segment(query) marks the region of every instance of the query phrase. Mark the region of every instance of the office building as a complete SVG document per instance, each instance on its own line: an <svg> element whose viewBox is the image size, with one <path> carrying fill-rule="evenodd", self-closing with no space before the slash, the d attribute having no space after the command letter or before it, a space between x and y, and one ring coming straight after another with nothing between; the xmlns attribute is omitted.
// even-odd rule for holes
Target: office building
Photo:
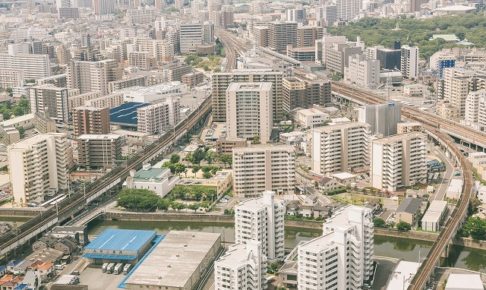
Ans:
<svg viewBox="0 0 486 290"><path fill-rule="evenodd" d="M327 122L329 121L329 115L325 113L319 108L316 108L312 107L314 108L304 109L300 109L296 111L295 110L295 115L294 120L296 123L304 128L312 128L322 126Z"/></svg>
<svg viewBox="0 0 486 290"><path fill-rule="evenodd" d="M117 161L121 159L122 136L113 134L86 134L78 137L77 141L78 145L78 162L79 166L89 169L113 169L115 166Z"/></svg>
<svg viewBox="0 0 486 290"><path fill-rule="evenodd" d="M312 131L312 149L311 154L313 163L312 168L313 172L322 175L329 176L334 173L349 171L363 167L369 164L369 151L370 125L363 123L354 123L351 122L315 128Z"/></svg>
<svg viewBox="0 0 486 290"><path fill-rule="evenodd" d="M2 70L17 71L22 73L23 80L32 79L34 80L50 76L51 72L50 64L49 55L45 54L32 54L18 53L14 54L0 53L0 67Z"/></svg>
<svg viewBox="0 0 486 290"><path fill-rule="evenodd" d="M319 78L310 74L300 74L295 71L294 76L290 77L284 78L282 82L283 106L283 111L288 113L297 108L309 108L315 105L325 106L331 104L331 84L329 80L323 78Z"/></svg>
<svg viewBox="0 0 486 290"><path fill-rule="evenodd" d="M69 119L68 96L68 89L56 87L48 84L46 85L34 86L29 88L29 95L31 111L33 113L39 113L44 114L54 120L58 123L62 123L67 124Z"/></svg>
<svg viewBox="0 0 486 290"><path fill-rule="evenodd" d="M234 191L240 197L252 197L259 196L264 190L271 190L279 194L286 194L294 192L295 182L295 154L293 146L279 145L255 145L247 147L241 147L233 148Z"/></svg>
<svg viewBox="0 0 486 290"><path fill-rule="evenodd" d="M181 120L180 109L180 99L175 97L167 97L164 101L154 104L138 108L137 111L137 131L152 134L159 134L168 130L175 127Z"/></svg>
<svg viewBox="0 0 486 290"><path fill-rule="evenodd" d="M218 259L214 264L214 284L215 290L231 290L248 289L261 290L266 289L266 281L267 263L266 258L263 254L261 242L249 240L244 244L235 244L230 246L223 256Z"/></svg>
<svg viewBox="0 0 486 290"><path fill-rule="evenodd" d="M297 37L296 46L299 47L314 47L315 45L315 41L319 39L322 39L323 35L323 28L321 27L308 26L304 26L302 27L298 27L297 30Z"/></svg>
<svg viewBox="0 0 486 290"><path fill-rule="evenodd" d="M334 43L330 46L324 47L325 53L325 60L326 68L331 71L337 73L344 75L344 68L348 66L349 62L349 58L353 55L360 54L362 53L362 48L358 46L354 43Z"/></svg>
<svg viewBox="0 0 486 290"><path fill-rule="evenodd" d="M272 22L268 24L269 34L269 48L277 52L285 54L286 53L287 45L292 44L290 45L297 46L297 26L298 26L296 22Z"/></svg>
<svg viewBox="0 0 486 290"><path fill-rule="evenodd" d="M102 15L115 14L116 2L115 0L92 0L92 8L95 14L98 15Z"/></svg>
<svg viewBox="0 0 486 290"><path fill-rule="evenodd" d="M180 40L180 52L184 54L185 53L196 53L197 47L203 44L211 44L214 40L214 24L207 22L203 23L193 23L181 24L179 34Z"/></svg>
<svg viewBox="0 0 486 290"><path fill-rule="evenodd" d="M231 83L227 89L226 112L226 120L227 136L229 139L242 138L253 140L258 139L261 144L266 144L270 139L273 126L272 103L272 83L265 82L259 83Z"/></svg>
<svg viewBox="0 0 486 290"><path fill-rule="evenodd" d="M371 182L373 187L383 190L395 191L399 188L425 182L427 177L427 172L426 157L427 153L426 144L426 138L424 134L417 132L412 132L407 134L397 135L374 140L372 141L371 160Z"/></svg>
<svg viewBox="0 0 486 290"><path fill-rule="evenodd" d="M362 54L356 54L349 57L348 67L345 67L344 72L344 79L360 87L372 89L377 88L380 84L380 64L379 60L373 59L368 59Z"/></svg>
<svg viewBox="0 0 486 290"><path fill-rule="evenodd" d="M282 97L282 83L283 73L278 71L273 71L270 69L238 69L227 73L214 73L212 77L212 93L213 115L213 120L216 122L226 122L226 91L230 84L235 82L239 83L252 82L250 83L261 82L272 82L272 102L273 110L272 114L275 121L279 121L283 118Z"/></svg>
<svg viewBox="0 0 486 290"><path fill-rule="evenodd" d="M400 70L401 66L401 49L393 49L383 48L381 47L376 49L376 59L378 59L380 64L380 68L382 69L389 70Z"/></svg>
<svg viewBox="0 0 486 290"><path fill-rule="evenodd" d="M253 28L253 32L255 41L255 45L259 47L268 47L269 45L269 27L267 26L256 26Z"/></svg>
<svg viewBox="0 0 486 290"><path fill-rule="evenodd" d="M87 134L108 134L110 130L109 108L100 108L88 106L81 106L75 108L72 115L73 123L74 136L77 137Z"/></svg>
<svg viewBox="0 0 486 290"><path fill-rule="evenodd" d="M238 204L235 208L235 243L245 244L249 242L257 241L261 243L262 253L269 260L281 260L285 257L284 236L284 228L285 206L282 201L276 201L274 197L274 192L270 191L264 191L262 197L243 201Z"/></svg>
<svg viewBox="0 0 486 290"><path fill-rule="evenodd" d="M297 282L299 290L316 290L363 289L364 283L373 276L374 232L372 209L355 206L348 206L340 209L324 223L322 236L298 245L298 269Z"/></svg>
<svg viewBox="0 0 486 290"><path fill-rule="evenodd" d="M401 63L400 67L403 77L410 79L415 79L418 77L419 73L418 69L419 65L419 49L418 47L414 47L406 46L406 45L401 47Z"/></svg>
<svg viewBox="0 0 486 290"><path fill-rule="evenodd" d="M155 65L155 58L150 57L149 53L147 52L143 52L135 51L137 52L132 52L128 53L128 64L131 66L138 68L142 70L148 70L153 66Z"/></svg>
<svg viewBox="0 0 486 290"><path fill-rule="evenodd" d="M362 1L360 0L336 0L337 19L343 21L349 21L355 19L358 15L361 8Z"/></svg>
<svg viewBox="0 0 486 290"><path fill-rule="evenodd" d="M307 22L306 11L302 5L298 5L296 8L288 9L286 11L286 20L289 22L295 22L301 24L306 24Z"/></svg>
<svg viewBox="0 0 486 290"><path fill-rule="evenodd" d="M24 81L23 72L20 70L16 70L4 69L0 68L0 87L5 88L21 87L22 86Z"/></svg>
<svg viewBox="0 0 486 290"><path fill-rule="evenodd" d="M471 125L475 125L479 126L480 130L484 130L486 127L486 90L482 90L478 91L469 93L466 99L465 105L466 109L465 116L465 120Z"/></svg>
<svg viewBox="0 0 486 290"><path fill-rule="evenodd" d="M384 137L397 134L397 125L401 120L401 104L394 101L390 101L386 104L370 105L366 105L358 109L358 121L360 122L369 124L371 129L371 133L377 135Z"/></svg>
<svg viewBox="0 0 486 290"><path fill-rule="evenodd" d="M322 39L323 40L320 40L316 41L316 48L319 47L322 55L320 58L324 65L326 65L327 54L326 54L329 49L335 44L344 44L347 42L347 38L344 36L336 36L324 35Z"/></svg>
<svg viewBox="0 0 486 290"><path fill-rule="evenodd" d="M68 69L68 88L72 88L79 89L80 93L94 92L98 91L103 95L109 94L109 88L108 83L118 79L116 60L111 59L96 61L72 61Z"/></svg>
<svg viewBox="0 0 486 290"><path fill-rule="evenodd" d="M52 196L59 192L67 189L68 185L68 143L66 135L62 133L50 133L46 134L40 134L30 138L23 140L8 147L9 170L13 196L15 204L25 206L31 203L39 204L44 201L46 196Z"/></svg>

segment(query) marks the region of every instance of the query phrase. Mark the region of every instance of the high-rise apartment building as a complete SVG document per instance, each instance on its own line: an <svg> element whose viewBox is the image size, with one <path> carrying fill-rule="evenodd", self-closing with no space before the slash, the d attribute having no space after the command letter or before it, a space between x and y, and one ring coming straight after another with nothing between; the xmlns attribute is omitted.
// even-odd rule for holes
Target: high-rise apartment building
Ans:
<svg viewBox="0 0 486 290"><path fill-rule="evenodd" d="M294 73L295 76L284 78L282 82L283 106L283 111L288 113L297 108L309 108L315 105L325 106L331 104L331 84L329 80L322 78L317 78L316 76L308 74L302 74Z"/></svg>
<svg viewBox="0 0 486 290"><path fill-rule="evenodd" d="M137 109L137 131L152 134L161 133L173 128L177 125L181 119L180 112L180 99L175 97L169 97L161 102L147 106L143 107Z"/></svg>
<svg viewBox="0 0 486 290"><path fill-rule="evenodd" d="M9 170L14 202L19 205L24 206L30 203L42 203L46 196L51 196L63 190L66 190L68 186L68 143L66 134L62 133L48 133L46 134L40 134L30 138L23 140L8 147Z"/></svg>
<svg viewBox="0 0 486 290"><path fill-rule="evenodd" d="M315 128L312 131L312 152L311 152L313 163L312 168L315 173L328 176L334 173L346 171L351 171L369 164L369 149L370 125L363 123L353 123L352 122Z"/></svg>
<svg viewBox="0 0 486 290"><path fill-rule="evenodd" d="M4 70L18 71L22 72L22 76L25 80L32 79L34 80L50 76L51 72L50 64L49 55L45 54L21 54L23 53L14 54L0 53L0 68Z"/></svg>
<svg viewBox="0 0 486 290"><path fill-rule="evenodd" d="M287 45L292 44L290 45L297 46L297 26L298 26L296 22L272 22L268 24L269 30L269 48L277 52L285 54L287 49Z"/></svg>
<svg viewBox="0 0 486 290"><path fill-rule="evenodd" d="M110 131L110 127L109 108L100 108L88 106L83 106L79 107L76 107L73 111L72 117L73 121L74 136L77 137L87 134L108 134Z"/></svg>
<svg viewBox="0 0 486 290"><path fill-rule="evenodd" d="M226 121L227 137L230 139L242 138L247 139L258 139L261 144L266 144L270 139L273 126L272 105L272 83L266 82L258 83L231 83L228 88L226 93L227 97L226 104Z"/></svg>
<svg viewBox="0 0 486 290"><path fill-rule="evenodd" d="M180 27L179 38L180 36L180 52L184 54L185 53L195 53L196 49L199 45L212 43L214 39L214 26L212 23L207 22L203 23L191 23L181 24Z"/></svg>
<svg viewBox="0 0 486 290"><path fill-rule="evenodd" d="M427 153L426 142L426 137L423 133L417 132L411 132L411 133L396 135L374 140L372 141L371 156L371 182L373 187L383 190L395 191L399 188L425 182L427 177L427 172L426 157Z"/></svg>
<svg viewBox="0 0 486 290"><path fill-rule="evenodd" d="M249 83L258 82L268 82L272 83L272 102L273 110L272 114L275 121L279 121L283 118L282 97L282 83L283 73L278 71L273 71L270 69L238 69L227 73L215 73L212 77L212 92L213 114L213 120L216 122L226 122L226 91L230 84L234 82L240 83L251 82Z"/></svg>
<svg viewBox="0 0 486 290"><path fill-rule="evenodd" d="M415 79L417 78L419 73L418 69L419 59L419 48L417 47L409 46L405 45L401 47L401 64L400 66L403 77L410 79Z"/></svg>
<svg viewBox="0 0 486 290"><path fill-rule="evenodd" d="M385 104L371 105L366 105L358 109L358 121L360 122L369 124L371 129L371 133L377 135L384 137L397 134L397 125L401 120L401 104L394 101L390 101Z"/></svg>
<svg viewBox="0 0 486 290"><path fill-rule="evenodd" d="M54 120L58 123L62 123L67 124L69 119L68 96L68 89L56 87L48 84L46 85L34 86L29 88L29 95L31 110L32 113L36 113L38 112L46 115Z"/></svg>
<svg viewBox="0 0 486 290"><path fill-rule="evenodd" d="M79 89L81 94L91 92L99 91L103 95L109 94L109 88L108 83L118 79L118 75L116 70L117 66L116 61L112 59L106 59L108 60L94 61L72 61L68 70L68 87Z"/></svg>
<svg viewBox="0 0 486 290"><path fill-rule="evenodd" d="M266 280L267 262L262 250L262 243L250 240L243 244L235 244L230 246L223 256L218 259L214 264L214 278L215 290L240 290L244 289L261 290L266 289Z"/></svg>
<svg viewBox="0 0 486 290"><path fill-rule="evenodd" d="M92 7L96 15L103 15L114 14L115 12L116 1L114 0L92 0Z"/></svg>
<svg viewBox="0 0 486 290"><path fill-rule="evenodd" d="M117 160L120 160L121 156L122 139L121 136L113 134L86 134L78 137L77 141L78 145L78 163L81 167L90 169L101 168L105 169L114 168Z"/></svg>
<svg viewBox="0 0 486 290"><path fill-rule="evenodd" d="M466 112L466 99L470 93L482 89L486 89L486 75L482 72L460 68L446 68L444 71L444 81L443 90L444 100L448 101L451 106L457 108L460 117L464 117Z"/></svg>
<svg viewBox="0 0 486 290"><path fill-rule="evenodd" d="M349 61L348 66L344 68L344 78L348 81L357 85L360 87L368 88L372 89L377 88L380 84L380 64L379 60L373 59L368 59L362 54L356 54L349 57Z"/></svg>
<svg viewBox="0 0 486 290"><path fill-rule="evenodd" d="M353 55L360 54L362 53L362 48L358 46L354 43L334 43L330 46L324 47L325 51L325 56L326 56L325 60L326 68L331 71L339 73L344 75L344 68L348 66L349 62L349 58Z"/></svg>
<svg viewBox="0 0 486 290"><path fill-rule="evenodd" d="M362 0L336 0L337 18L338 20L347 21L355 19L358 15L361 8L362 2Z"/></svg>
<svg viewBox="0 0 486 290"><path fill-rule="evenodd" d="M293 146L281 145L255 145L248 147L241 147L233 148L234 189L236 194L241 197L253 197L258 196L264 191L271 190L279 194L285 194L294 192L296 179L295 174L295 152Z"/></svg>
<svg viewBox="0 0 486 290"><path fill-rule="evenodd" d="M357 206L349 206L341 209L324 223L322 236L303 243L298 246L298 273L297 281L299 290L318 290L363 289L364 284L373 274L374 234L373 215L371 209Z"/></svg>
<svg viewBox="0 0 486 290"><path fill-rule="evenodd" d="M318 39L322 39L323 35L323 28L321 27L309 26L305 26L297 28L297 37L296 46L299 47L314 47L315 45L315 41Z"/></svg>
<svg viewBox="0 0 486 290"><path fill-rule="evenodd" d="M252 241L257 241L261 243L262 251L263 255L269 260L281 260L285 257L284 238L284 228L285 206L282 202L275 200L273 191L264 191L262 197L244 201L235 206L235 243L240 243L245 244Z"/></svg>
<svg viewBox="0 0 486 290"><path fill-rule="evenodd" d="M261 47L268 47L269 45L269 27L267 26L256 26L253 28L253 32L255 41L255 45Z"/></svg>
<svg viewBox="0 0 486 290"><path fill-rule="evenodd" d="M486 127L486 90L479 90L481 91L472 92L468 94L465 105L466 109L465 116L465 120L471 125L475 126L479 126L479 129L483 131Z"/></svg>

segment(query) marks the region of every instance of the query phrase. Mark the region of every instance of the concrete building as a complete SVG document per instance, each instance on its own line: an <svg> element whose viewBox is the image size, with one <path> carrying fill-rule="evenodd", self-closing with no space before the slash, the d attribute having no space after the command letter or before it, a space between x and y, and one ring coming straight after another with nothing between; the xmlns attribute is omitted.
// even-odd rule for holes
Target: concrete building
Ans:
<svg viewBox="0 0 486 290"><path fill-rule="evenodd" d="M419 48L417 47L411 47L406 45L401 47L401 64L400 66L403 77L410 79L415 79L418 77L419 73L418 69L419 65Z"/></svg>
<svg viewBox="0 0 486 290"><path fill-rule="evenodd" d="M271 134L273 126L272 103L272 83L268 82L263 82L259 83L231 83L227 89L226 110L226 117L227 138L232 139L238 138L253 139L258 138L261 144L265 144L270 141Z"/></svg>
<svg viewBox="0 0 486 290"><path fill-rule="evenodd" d="M229 247L225 254L214 263L215 290L233 290L248 289L261 290L266 289L266 281L267 263L266 258L263 254L262 247L260 242L250 240L245 243L247 244L235 244Z"/></svg>
<svg viewBox="0 0 486 290"><path fill-rule="evenodd" d="M350 171L360 168L369 164L369 151L370 125L363 123L344 123L329 126L314 128L312 131L312 149L311 153L312 159L312 169L315 173L328 176L334 173L346 171Z"/></svg>
<svg viewBox="0 0 486 290"><path fill-rule="evenodd" d="M301 109L296 111L295 114L295 122L301 126L305 128L311 128L318 127L323 125L328 121L330 120L329 115L323 112L323 111L316 108L312 108L308 109Z"/></svg>
<svg viewBox="0 0 486 290"><path fill-rule="evenodd" d="M350 43L333 43L332 45L324 47L325 53L325 60L326 68L331 71L337 73L344 75L344 68L348 66L350 56L362 53L362 48L358 46L354 43Z"/></svg>
<svg viewBox="0 0 486 290"><path fill-rule="evenodd" d="M421 224L422 230L435 232L439 232L442 224L446 216L448 208L447 207L447 201L437 200L433 200L430 204L427 210L423 216L421 220Z"/></svg>
<svg viewBox="0 0 486 290"><path fill-rule="evenodd" d="M167 97L164 101L154 104L147 106L142 107L137 109L137 131L152 134L159 134L168 130L175 127L179 123L181 119L180 110L180 99L176 97Z"/></svg>
<svg viewBox="0 0 486 290"><path fill-rule="evenodd" d="M194 289L209 267L214 259L221 252L221 235L216 233L174 231L170 231L155 247L148 257L143 260L126 281L126 289L131 290L137 290L142 288L150 290L166 289L175 290L189 290Z"/></svg>
<svg viewBox="0 0 486 290"><path fill-rule="evenodd" d="M481 273L473 274L460 274L450 273L446 283L445 290L484 290L484 286L481 277Z"/></svg>
<svg viewBox="0 0 486 290"><path fill-rule="evenodd" d="M52 85L41 85L29 88L29 95L31 111L33 113L39 113L44 114L54 120L58 123L62 123L67 124L69 119L68 96L68 89L56 87Z"/></svg>
<svg viewBox="0 0 486 290"><path fill-rule="evenodd" d="M78 162L79 166L90 169L101 168L106 169L110 168L111 169L115 167L116 161L121 159L121 155L122 137L114 134L100 134L96 135L90 134L86 134L78 137L77 141L78 145Z"/></svg>
<svg viewBox="0 0 486 290"><path fill-rule="evenodd" d="M267 26L256 26L253 28L253 32L255 41L255 45L258 47L268 47L269 45L269 27Z"/></svg>
<svg viewBox="0 0 486 290"><path fill-rule="evenodd" d="M115 0L92 0L92 7L95 14L96 15L102 15L115 14L116 2Z"/></svg>
<svg viewBox="0 0 486 290"><path fill-rule="evenodd" d="M413 227L413 226L417 225L419 219L422 211L422 200L419 198L407 197L401 202L396 211L395 219L397 223L400 222L405 222L409 224Z"/></svg>
<svg viewBox="0 0 486 290"><path fill-rule="evenodd" d="M268 44L269 48L277 52L285 54L286 53L287 45L292 44L290 45L297 46L297 28L298 26L296 22L272 22L268 24L269 34L269 42Z"/></svg>
<svg viewBox="0 0 486 290"><path fill-rule="evenodd" d="M450 105L458 109L460 117L464 117L466 112L466 100L470 92L486 89L486 75L480 71L461 69L463 68L446 68L444 71L444 79L443 92L444 100L449 102Z"/></svg>
<svg viewBox="0 0 486 290"><path fill-rule="evenodd" d="M212 93L213 115L213 121L218 122L226 122L226 91L230 84L235 82L239 83L248 82L272 82L272 97L273 115L274 121L278 121L282 119L283 115L282 92L282 83L283 73L279 71L273 71L270 69L238 69L228 73L214 73L212 77Z"/></svg>
<svg viewBox="0 0 486 290"><path fill-rule="evenodd" d="M295 182L295 154L293 146L281 145L253 145L255 146L233 148L234 189L236 194L241 197L253 197L260 196L262 191L271 190L279 194L286 194L294 192Z"/></svg>
<svg viewBox="0 0 486 290"><path fill-rule="evenodd" d="M73 122L74 136L77 137L86 134L106 134L110 133L110 127L109 108L99 108L88 106L82 106L74 109L72 116Z"/></svg>
<svg viewBox="0 0 486 290"><path fill-rule="evenodd" d="M16 53L10 54L4 53L0 53L0 69L5 70L16 72L21 72L21 76L23 77L23 80L32 79L36 80L37 79L44 78L50 76L51 72L50 62L49 55L45 54L34 54Z"/></svg>
<svg viewBox="0 0 486 290"><path fill-rule="evenodd" d="M191 23L181 24L179 33L180 41L180 52L184 54L185 53L196 53L197 47L203 44L211 44L214 40L214 24L207 22L203 23Z"/></svg>
<svg viewBox="0 0 486 290"><path fill-rule="evenodd" d="M297 108L310 108L315 105L325 106L331 104L331 85L330 80L318 78L309 74L306 74L297 72L294 76L284 78L282 81L282 104L284 112L288 113Z"/></svg>
<svg viewBox="0 0 486 290"><path fill-rule="evenodd" d="M0 70L0 87L4 88L8 88L19 87L23 85L24 79L23 71L19 70L3 69L2 67Z"/></svg>
<svg viewBox="0 0 486 290"><path fill-rule="evenodd" d="M315 41L319 39L322 39L323 35L323 27L307 26L297 27L297 39L296 46L299 47L314 47L315 45Z"/></svg>
<svg viewBox="0 0 486 290"><path fill-rule="evenodd" d="M324 223L322 236L303 243L298 246L298 289L305 290L336 289L362 289L364 285L373 275L373 260L374 248L373 215L371 209L357 206L348 206L338 211Z"/></svg>
<svg viewBox="0 0 486 290"><path fill-rule="evenodd" d="M47 134L40 134L30 138L23 140L8 147L8 154L10 179L12 184L12 191L15 203L19 205L24 206L32 202L37 203L43 202L46 196L51 196L68 188L68 173L67 169L68 157L68 146L66 134L60 133L49 133Z"/></svg>
<svg viewBox="0 0 486 290"><path fill-rule="evenodd" d="M235 242L243 244L251 243L256 241L261 243L262 253L269 260L281 260L285 257L284 238L284 228L285 206L282 202L277 202L274 198L274 192L270 191L264 191L262 197L248 200L239 203L235 208Z"/></svg>
<svg viewBox="0 0 486 290"><path fill-rule="evenodd" d="M349 57L349 62L348 67L344 67L344 79L360 87L372 89L377 88L380 84L380 64L379 60L373 59L368 59L362 54L356 54Z"/></svg>
<svg viewBox="0 0 486 290"><path fill-rule="evenodd" d="M469 124L476 127L482 131L486 130L486 90L482 90L478 91L469 93L466 98L465 107L465 121Z"/></svg>
<svg viewBox="0 0 486 290"><path fill-rule="evenodd" d="M355 19L358 15L361 8L362 1L358 0L336 0L337 15L337 19L340 20L345 21L349 21Z"/></svg>
<svg viewBox="0 0 486 290"><path fill-rule="evenodd" d="M394 269L393 273L388 283L386 290L407 289L410 285L421 264L421 263L405 261L400 261Z"/></svg>
<svg viewBox="0 0 486 290"><path fill-rule="evenodd" d="M154 192L161 197L165 197L175 186L179 180L179 178L172 175L169 169L165 168L157 168L153 167L149 164L144 164L142 169L136 172L131 172L129 177L127 177L126 184L127 188L134 189L146 189Z"/></svg>
<svg viewBox="0 0 486 290"><path fill-rule="evenodd" d="M103 95L109 94L109 88L108 83L118 79L116 69L117 65L115 60L111 59L96 61L72 61L68 69L68 88L79 89L80 93L94 92L98 91Z"/></svg>
<svg viewBox="0 0 486 290"><path fill-rule="evenodd" d="M383 190L395 191L399 188L425 182L427 175L426 156L427 152L426 145L426 138L424 134L417 132L413 132L406 134L396 135L374 140L372 141L371 160L371 182L373 187Z"/></svg>
<svg viewBox="0 0 486 290"><path fill-rule="evenodd" d="M401 66L401 49L395 49L383 48L381 47L376 49L376 59L378 59L380 63L380 67L381 69L390 70L399 70Z"/></svg>
<svg viewBox="0 0 486 290"><path fill-rule="evenodd" d="M394 101L390 101L386 104L370 105L366 105L358 109L358 121L369 124L372 134L380 136L385 136L395 135L397 132L397 125L401 120L401 104Z"/></svg>

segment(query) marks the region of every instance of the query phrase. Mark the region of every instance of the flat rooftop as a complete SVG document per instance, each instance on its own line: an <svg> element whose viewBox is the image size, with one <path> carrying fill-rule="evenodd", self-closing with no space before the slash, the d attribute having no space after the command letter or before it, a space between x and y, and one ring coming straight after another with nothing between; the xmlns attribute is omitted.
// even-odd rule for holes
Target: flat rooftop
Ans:
<svg viewBox="0 0 486 290"><path fill-rule="evenodd" d="M399 263L393 272L387 287L387 290L408 289L409 285L417 271L420 266L420 263L405 261L400 261Z"/></svg>
<svg viewBox="0 0 486 290"><path fill-rule="evenodd" d="M112 123L124 125L129 126L136 126L138 121L137 116L137 109L151 104L147 103L133 102L129 102L121 105L117 107L110 109L110 122Z"/></svg>
<svg viewBox="0 0 486 290"><path fill-rule="evenodd" d="M200 232L170 231L160 243L156 247L153 251L139 266L126 281L126 284L159 286L160 287L185 287L208 253L214 245L220 241L220 234Z"/></svg>
<svg viewBox="0 0 486 290"><path fill-rule="evenodd" d="M107 229L100 234L97 238L85 247L85 250L96 250L133 251L137 251L146 244L154 239L156 233L155 231L141 230Z"/></svg>
<svg viewBox="0 0 486 290"><path fill-rule="evenodd" d="M484 290L483 284L481 280L481 278L479 274L457 274L451 273L448 278L445 290L456 290L460 289L469 290Z"/></svg>

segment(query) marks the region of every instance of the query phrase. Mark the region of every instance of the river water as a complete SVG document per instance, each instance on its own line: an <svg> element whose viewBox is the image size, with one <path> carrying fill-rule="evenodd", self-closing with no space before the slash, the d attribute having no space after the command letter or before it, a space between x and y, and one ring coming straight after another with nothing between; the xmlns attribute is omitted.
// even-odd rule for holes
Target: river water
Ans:
<svg viewBox="0 0 486 290"><path fill-rule="evenodd" d="M150 222L128 221L95 221L88 227L88 234L92 236L97 235L105 229L110 227L124 229L137 229L154 230L162 234L166 233L171 230L186 230L210 232L221 233L223 241L228 242L234 242L234 229L233 225L204 223L178 222ZM431 247L432 243L428 242L391 237L375 236L375 255L395 258L416 262L425 258ZM443 266L463 268L482 272L486 272L486 251L454 246L448 259L444 261ZM286 248L294 248L300 241L304 241L321 235L321 230L295 229L286 229L285 236L285 244Z"/></svg>

